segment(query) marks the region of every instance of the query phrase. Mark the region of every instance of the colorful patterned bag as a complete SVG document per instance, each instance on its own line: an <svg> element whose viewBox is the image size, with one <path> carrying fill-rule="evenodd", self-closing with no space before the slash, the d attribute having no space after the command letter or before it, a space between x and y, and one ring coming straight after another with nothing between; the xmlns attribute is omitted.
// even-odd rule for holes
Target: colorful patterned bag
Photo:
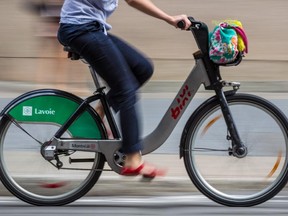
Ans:
<svg viewBox="0 0 288 216"><path fill-rule="evenodd" d="M235 20L234 23L230 24L227 22L223 22L216 26L212 33L210 33L210 40L209 55L211 60L215 63L220 64L224 64L233 62L236 58L239 52L248 52L248 43L246 35L244 31L240 22Z"/></svg>

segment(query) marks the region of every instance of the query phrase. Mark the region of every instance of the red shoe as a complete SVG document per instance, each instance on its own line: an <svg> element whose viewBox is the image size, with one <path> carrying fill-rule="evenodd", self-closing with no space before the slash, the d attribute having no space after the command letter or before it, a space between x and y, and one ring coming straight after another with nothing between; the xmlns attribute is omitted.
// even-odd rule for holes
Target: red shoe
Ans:
<svg viewBox="0 0 288 216"><path fill-rule="evenodd" d="M130 176L135 176L139 175L141 171L144 167L144 163L142 163L139 167L135 169L128 167L122 167L121 174L121 175Z"/></svg>
<svg viewBox="0 0 288 216"><path fill-rule="evenodd" d="M121 171L121 175L130 176L136 176L141 174L145 178L155 178L157 176L164 176L166 172L164 171L166 170L162 170L155 168L153 168L153 169L150 173L144 174L140 172L145 168L145 163L142 163L139 167L134 169L132 168L127 167L123 167Z"/></svg>

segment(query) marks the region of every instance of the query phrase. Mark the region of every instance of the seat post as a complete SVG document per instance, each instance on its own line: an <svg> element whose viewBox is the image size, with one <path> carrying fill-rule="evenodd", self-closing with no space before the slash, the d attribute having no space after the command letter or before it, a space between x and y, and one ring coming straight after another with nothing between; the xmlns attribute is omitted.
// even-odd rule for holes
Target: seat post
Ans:
<svg viewBox="0 0 288 216"><path fill-rule="evenodd" d="M92 77L95 85L96 86L96 90L99 90L101 87L99 80L97 76L97 73L96 72L86 60L81 57L83 56L81 56L69 46L64 46L64 51L68 52L68 58L70 58L72 60L77 60L81 59L83 63L87 64L88 66Z"/></svg>
<svg viewBox="0 0 288 216"><path fill-rule="evenodd" d="M92 67L93 66L89 65L89 69L95 85L97 90L101 88L100 82L99 81L98 76L96 72Z"/></svg>

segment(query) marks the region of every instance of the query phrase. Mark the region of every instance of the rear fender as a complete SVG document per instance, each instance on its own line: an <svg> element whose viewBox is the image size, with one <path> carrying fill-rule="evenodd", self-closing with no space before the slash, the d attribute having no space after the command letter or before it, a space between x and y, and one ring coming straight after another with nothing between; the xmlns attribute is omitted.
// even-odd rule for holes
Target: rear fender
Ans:
<svg viewBox="0 0 288 216"><path fill-rule="evenodd" d="M64 124L67 120L83 101L84 100L70 93L63 91L51 89L46 89L42 90L37 90L26 93L18 97L9 103L1 112L0 117L2 117L7 114L20 123L25 123L29 124L38 123L60 125ZM92 107L88 106L88 109L70 126L68 130L72 137L85 138L98 139L104 136L105 132L103 128L102 122L98 115Z"/></svg>

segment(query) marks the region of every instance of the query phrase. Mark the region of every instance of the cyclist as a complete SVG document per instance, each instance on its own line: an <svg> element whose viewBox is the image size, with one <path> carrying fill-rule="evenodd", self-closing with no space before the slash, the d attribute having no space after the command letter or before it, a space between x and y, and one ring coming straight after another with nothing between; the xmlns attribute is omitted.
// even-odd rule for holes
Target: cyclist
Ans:
<svg viewBox="0 0 288 216"><path fill-rule="evenodd" d="M107 95L109 104L114 110L120 114L120 121L123 143L122 150L126 157L124 166L121 173L124 175L143 175L152 178L163 173L153 165L143 163L141 153L142 147L139 130L139 119L135 105L136 101L136 91L141 86L152 76L153 71L153 67L150 61L141 53L124 41L108 32L112 27L106 21L107 17L111 15L118 5L118 0L65 0L61 12L60 25L58 32L58 38L61 43L70 47L81 55L97 72L106 82L110 88L110 90ZM191 24L186 15L171 16L166 13L149 0L124 0L132 7L153 17L163 20L177 28L177 23L182 20L186 23L184 29L187 29ZM104 118L103 106L99 103L96 108L101 118Z"/></svg>

